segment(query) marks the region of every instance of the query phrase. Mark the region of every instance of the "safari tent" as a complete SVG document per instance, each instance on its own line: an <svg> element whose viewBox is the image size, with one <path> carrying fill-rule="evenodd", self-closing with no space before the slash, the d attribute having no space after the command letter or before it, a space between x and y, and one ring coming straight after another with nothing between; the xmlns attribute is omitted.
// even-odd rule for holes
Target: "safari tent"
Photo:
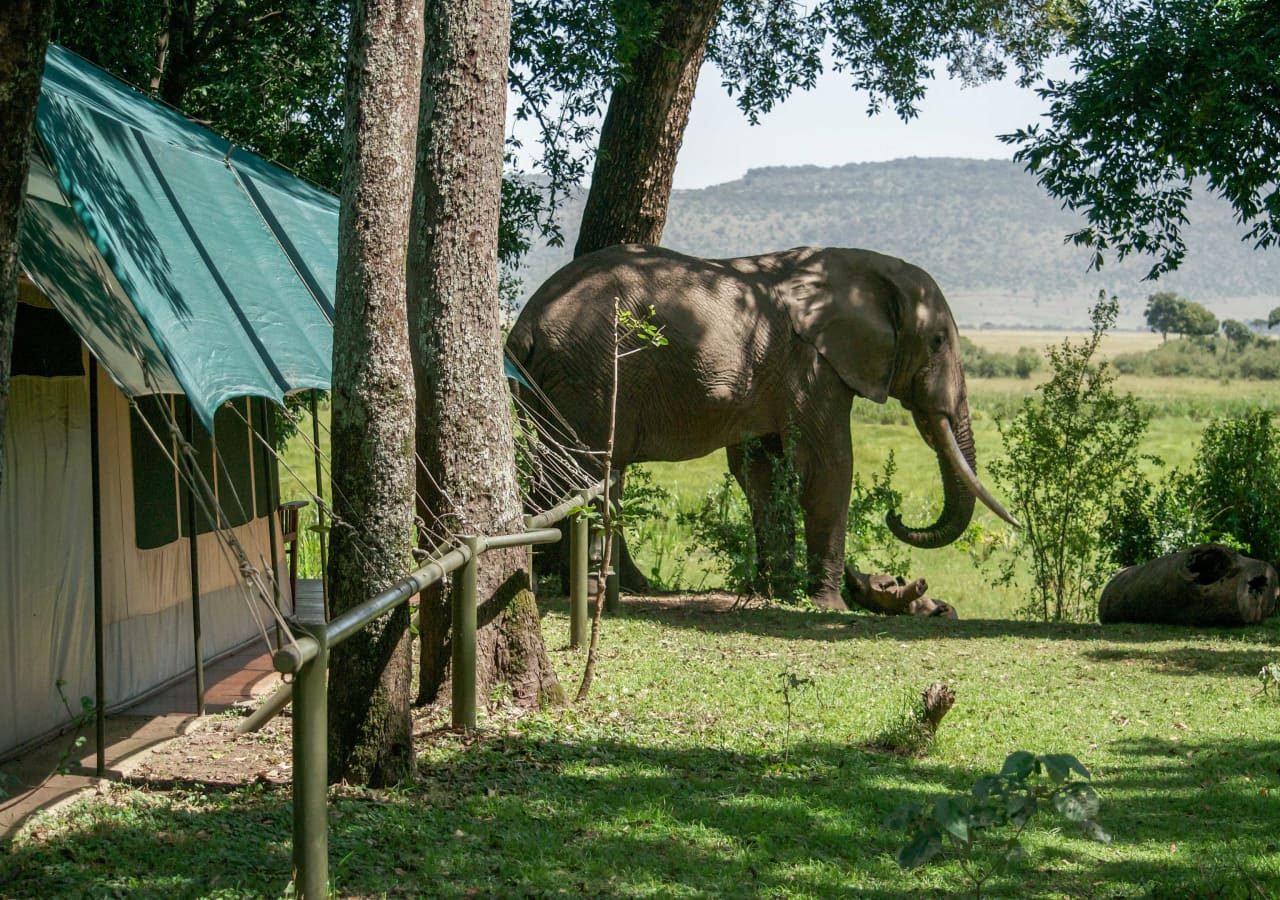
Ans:
<svg viewBox="0 0 1280 900"><path fill-rule="evenodd" d="M329 387L337 223L337 200L135 91L60 47L48 49L20 245L22 276L0 498L0 757L8 756L69 723L59 688L77 712L80 696L96 697L107 710L121 707L188 673L204 660L265 635L273 619L267 604L276 593L288 605L267 410L293 391ZM183 446L194 448L194 465L183 465Z"/></svg>

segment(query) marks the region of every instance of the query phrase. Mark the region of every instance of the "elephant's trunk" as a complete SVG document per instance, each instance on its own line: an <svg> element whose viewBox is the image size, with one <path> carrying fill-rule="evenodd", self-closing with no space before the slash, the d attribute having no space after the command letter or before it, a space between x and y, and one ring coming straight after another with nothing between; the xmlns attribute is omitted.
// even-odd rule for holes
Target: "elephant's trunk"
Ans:
<svg viewBox="0 0 1280 900"><path fill-rule="evenodd" d="M932 421L933 444L937 453L944 494L944 507L936 522L926 527L917 529L905 526L896 510L887 513L886 522L895 537L912 546L924 549L938 548L951 543L961 536L971 520L975 502L978 497L999 516L1014 525L1018 524L984 487L974 473L976 459L968 414L958 417L957 433L953 433L949 420L940 416Z"/></svg>

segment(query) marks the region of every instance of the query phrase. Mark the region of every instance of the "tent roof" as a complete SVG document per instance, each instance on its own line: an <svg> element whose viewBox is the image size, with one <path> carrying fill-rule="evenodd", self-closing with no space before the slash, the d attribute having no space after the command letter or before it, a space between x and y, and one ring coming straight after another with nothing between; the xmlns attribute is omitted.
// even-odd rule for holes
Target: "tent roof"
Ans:
<svg viewBox="0 0 1280 900"><path fill-rule="evenodd" d="M257 395L280 402L289 391L330 386L338 200L149 98L64 49L50 45L36 120L39 147L33 157L20 255L23 269L73 324L120 387L129 395L165 392L185 393L207 428L217 407L234 396Z"/></svg>

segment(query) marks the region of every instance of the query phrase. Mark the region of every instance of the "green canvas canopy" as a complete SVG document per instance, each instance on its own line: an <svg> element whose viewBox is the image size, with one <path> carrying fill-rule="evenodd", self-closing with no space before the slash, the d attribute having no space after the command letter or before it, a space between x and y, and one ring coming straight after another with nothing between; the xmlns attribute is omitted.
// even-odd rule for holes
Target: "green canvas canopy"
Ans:
<svg viewBox="0 0 1280 900"><path fill-rule="evenodd" d="M82 335L106 370L128 395L183 392L208 428L219 405L232 397L250 395L281 401L292 390L329 387L338 205L336 199L149 98L60 47L50 45L36 122L38 139L20 255L24 270Z"/></svg>
<svg viewBox="0 0 1280 900"><path fill-rule="evenodd" d="M38 145L32 159L20 258L25 273L48 296L127 396L183 392L207 429L217 408L233 396L259 396L279 402L292 390L330 387L337 244L338 199L150 98L61 47L50 44L37 114ZM508 377L525 380L504 360Z"/></svg>

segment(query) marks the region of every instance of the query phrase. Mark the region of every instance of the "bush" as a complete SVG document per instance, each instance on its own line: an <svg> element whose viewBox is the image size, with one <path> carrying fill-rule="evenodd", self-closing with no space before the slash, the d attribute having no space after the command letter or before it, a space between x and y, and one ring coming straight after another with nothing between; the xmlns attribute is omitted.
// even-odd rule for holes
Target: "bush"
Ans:
<svg viewBox="0 0 1280 900"><path fill-rule="evenodd" d="M706 494L696 509L678 513L678 523L689 530L692 540L708 550L724 580L725 589L740 594L760 593L780 600L801 600L806 594L808 576L806 550L803 540L803 518L798 499L798 482L788 453L776 465L785 467L775 481L781 485L778 496L773 498L779 543L784 537L794 540L794 560L773 560L768 584L759 584L756 542L747 500L733 476L726 472L718 485ZM902 545L894 538L885 523L885 512L901 507L901 495L890 486L897 464L891 452L882 470L865 483L857 474L853 476L846 539L846 562L860 570L906 575L908 558ZM747 452L758 452L759 442Z"/></svg>
<svg viewBox="0 0 1280 900"><path fill-rule="evenodd" d="M960 337L962 366L967 376L981 378L1011 377L1028 378L1041 367L1042 360L1041 354L1033 348L1021 347L1013 354L1006 354L980 347L968 338Z"/></svg>
<svg viewBox="0 0 1280 900"><path fill-rule="evenodd" d="M1103 334L1114 325L1119 303L1101 298L1090 312L1093 328L1090 338L1078 344L1067 340L1049 351L1050 381L1038 388L1039 396L1026 398L1011 422L998 421L1007 456L992 463L991 470L1006 492L1023 527L1012 557L1004 564L1002 582L1017 581L1016 557L1026 557L1033 581L1030 599L1021 612L1048 621L1092 619L1096 595L1111 572L1109 549L1098 534L1110 511L1117 508L1126 474L1134 469L1140 457L1137 450L1148 421L1131 396L1117 397L1113 388L1115 376L1104 363L1092 363Z"/></svg>
<svg viewBox="0 0 1280 900"><path fill-rule="evenodd" d="M1280 501L1275 486L1280 483L1280 443L1269 410L1254 409L1213 420L1205 429L1193 467L1187 474L1174 469L1157 485L1140 474L1132 474L1124 483L1111 517L1102 528L1101 536L1115 565L1133 565L1204 542L1216 542L1232 546L1275 565L1280 559Z"/></svg>

